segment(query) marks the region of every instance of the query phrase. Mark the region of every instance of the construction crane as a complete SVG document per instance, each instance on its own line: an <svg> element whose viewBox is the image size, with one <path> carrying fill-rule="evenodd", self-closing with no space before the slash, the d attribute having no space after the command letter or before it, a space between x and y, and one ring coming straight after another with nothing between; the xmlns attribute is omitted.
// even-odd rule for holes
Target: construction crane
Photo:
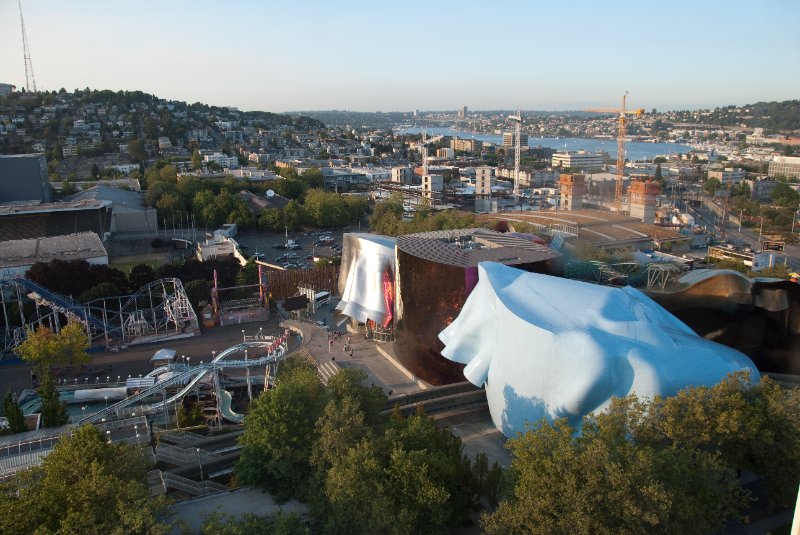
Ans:
<svg viewBox="0 0 800 535"><path fill-rule="evenodd" d="M23 17L21 4L21 0L18 0L18 4L20 13L20 17L23 43L23 50L25 66L26 86L26 91L30 92L31 90L36 93L37 89L30 54Z"/></svg>
<svg viewBox="0 0 800 535"><path fill-rule="evenodd" d="M619 114L618 121L618 150L616 170L615 203L616 210L620 212L623 193L624 176L626 128L628 120L627 115L634 115L640 118L644 113L644 109L627 110L626 105L626 99L628 94L627 90L622 98L622 104L621 108L592 108L585 110L590 112L611 113Z"/></svg>
<svg viewBox="0 0 800 535"><path fill-rule="evenodd" d="M521 129L522 119L521 112L518 110L516 115L509 115L507 120L514 122L516 126L514 135L515 139L515 157L514 180L514 186L513 193L515 202L518 202L519 196L519 177L521 158Z"/></svg>

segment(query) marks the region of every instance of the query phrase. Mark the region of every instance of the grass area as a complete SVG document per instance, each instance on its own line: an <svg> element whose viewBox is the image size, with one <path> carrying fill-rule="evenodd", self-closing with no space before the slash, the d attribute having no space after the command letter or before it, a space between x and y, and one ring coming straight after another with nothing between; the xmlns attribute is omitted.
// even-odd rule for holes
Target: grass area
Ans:
<svg viewBox="0 0 800 535"><path fill-rule="evenodd" d="M151 268L156 269L162 265L170 263L170 257L168 253L160 253L162 254L157 254L130 256L121 257L109 259L109 266L119 270L126 274L129 274L133 266L141 264L149 265Z"/></svg>

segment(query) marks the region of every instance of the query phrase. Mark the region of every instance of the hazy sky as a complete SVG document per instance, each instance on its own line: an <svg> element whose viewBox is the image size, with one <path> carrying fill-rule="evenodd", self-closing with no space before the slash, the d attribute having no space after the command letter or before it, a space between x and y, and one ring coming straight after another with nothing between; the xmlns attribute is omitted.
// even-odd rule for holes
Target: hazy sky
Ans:
<svg viewBox="0 0 800 535"><path fill-rule="evenodd" d="M165 98L270 111L337 109L368 111L452 110L466 104L470 109L510 109L555 110L616 105L627 89L631 106L662 110L694 108L800 98L800 0L588 1L359 1L337 0L314 1L92 0L25 0L22 7L38 89L82 88L142 90ZM16 0L0 0L0 81L24 87L25 75L18 5Z"/></svg>

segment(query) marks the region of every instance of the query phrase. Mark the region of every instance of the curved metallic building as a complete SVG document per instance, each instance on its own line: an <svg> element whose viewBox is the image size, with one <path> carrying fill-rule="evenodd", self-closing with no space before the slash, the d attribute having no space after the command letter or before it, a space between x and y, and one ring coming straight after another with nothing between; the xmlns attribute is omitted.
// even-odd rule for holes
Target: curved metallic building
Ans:
<svg viewBox="0 0 800 535"><path fill-rule="evenodd" d="M401 236L396 239L395 315L394 320L395 354L404 366L415 375L430 384L438 385L464 381L463 365L444 358L440 353L444 346L437 335L457 317L466 299L478 282L478 262L491 261L514 266L524 270L544 273L551 271L553 261L561 255L547 247L521 238L484 229L474 228L432 232Z"/></svg>
<svg viewBox="0 0 800 535"><path fill-rule="evenodd" d="M800 285L790 281L759 278L751 279L734 270L692 270L677 280L675 284L661 291L651 290L647 292L652 299L683 321L702 337L736 349L748 355L762 372L800 375Z"/></svg>

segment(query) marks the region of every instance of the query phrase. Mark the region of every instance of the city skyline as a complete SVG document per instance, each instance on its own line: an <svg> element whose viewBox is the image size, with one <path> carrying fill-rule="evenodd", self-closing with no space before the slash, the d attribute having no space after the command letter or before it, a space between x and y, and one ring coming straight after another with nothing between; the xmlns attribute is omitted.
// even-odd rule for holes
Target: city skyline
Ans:
<svg viewBox="0 0 800 535"><path fill-rule="evenodd" d="M630 91L629 104L649 110L690 109L798 99L800 39L800 3L784 0L765 2L755 10L743 2L701 4L677 1L665 7L624 2L600 6L587 2L571 2L566 10L563 5L515 3L490 9L484 4L432 5L414 1L398 5L376 5L358 1L335 3L308 2L302 7L245 1L222 5L211 2L137 2L134 7L90 0L68 3L44 0L22 4L34 72L39 90L83 88L144 91L169 99L234 106L243 110L286 111L337 109L363 111L455 110L464 105L471 109L572 110L595 106L616 106L625 90ZM18 4L5 1L0 7L0 81L24 87L25 76Z"/></svg>

